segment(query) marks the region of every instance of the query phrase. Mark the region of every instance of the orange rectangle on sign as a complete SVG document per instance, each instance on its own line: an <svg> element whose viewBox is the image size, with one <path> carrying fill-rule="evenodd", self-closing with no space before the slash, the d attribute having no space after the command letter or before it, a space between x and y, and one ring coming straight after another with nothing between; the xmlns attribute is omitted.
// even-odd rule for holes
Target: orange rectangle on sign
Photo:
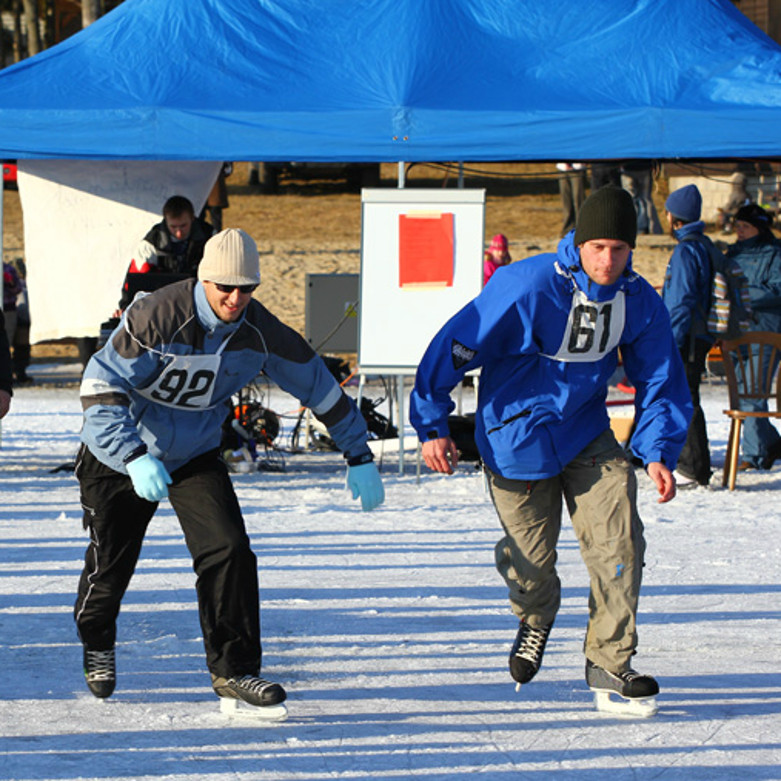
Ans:
<svg viewBox="0 0 781 781"><path fill-rule="evenodd" d="M454 215L450 213L420 212L399 215L399 284L401 288L410 287L452 287L454 275Z"/></svg>

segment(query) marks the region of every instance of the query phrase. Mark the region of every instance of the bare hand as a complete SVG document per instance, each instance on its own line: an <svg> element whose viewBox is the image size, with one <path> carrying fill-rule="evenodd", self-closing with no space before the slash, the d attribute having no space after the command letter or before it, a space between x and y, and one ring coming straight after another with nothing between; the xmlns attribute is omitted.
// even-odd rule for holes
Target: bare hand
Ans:
<svg viewBox="0 0 781 781"><path fill-rule="evenodd" d="M676 493L676 484L675 479L671 471L662 462L650 462L647 467L647 473L656 485L660 496L657 503L666 503L675 497Z"/></svg>
<svg viewBox="0 0 781 781"><path fill-rule="evenodd" d="M424 461L429 468L437 472L448 474L452 474L458 463L458 457L457 448L451 437L443 437L427 441L422 444L422 453Z"/></svg>
<svg viewBox="0 0 781 781"><path fill-rule="evenodd" d="M10 394L6 391L0 389L0 419L2 419L8 412L10 408L11 398Z"/></svg>

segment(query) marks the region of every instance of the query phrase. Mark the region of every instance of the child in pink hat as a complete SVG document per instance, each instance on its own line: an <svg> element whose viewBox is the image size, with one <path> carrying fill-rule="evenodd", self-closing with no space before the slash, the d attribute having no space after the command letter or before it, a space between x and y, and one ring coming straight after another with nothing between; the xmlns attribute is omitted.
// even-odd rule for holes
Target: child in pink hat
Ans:
<svg viewBox="0 0 781 781"><path fill-rule="evenodd" d="M501 234L496 234L492 239L488 249L485 251L483 268L484 284L485 285L498 267L511 263L512 259L508 250L508 241L505 235Z"/></svg>

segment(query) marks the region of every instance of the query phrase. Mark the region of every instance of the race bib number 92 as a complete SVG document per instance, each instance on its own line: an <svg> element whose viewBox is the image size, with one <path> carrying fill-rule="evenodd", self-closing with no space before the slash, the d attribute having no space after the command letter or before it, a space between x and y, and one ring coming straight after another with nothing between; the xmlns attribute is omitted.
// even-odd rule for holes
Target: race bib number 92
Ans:
<svg viewBox="0 0 781 781"><path fill-rule="evenodd" d="M183 410L202 410L210 407L214 386L220 363L220 355L192 355L190 356L175 356L153 383L137 392L155 403Z"/></svg>

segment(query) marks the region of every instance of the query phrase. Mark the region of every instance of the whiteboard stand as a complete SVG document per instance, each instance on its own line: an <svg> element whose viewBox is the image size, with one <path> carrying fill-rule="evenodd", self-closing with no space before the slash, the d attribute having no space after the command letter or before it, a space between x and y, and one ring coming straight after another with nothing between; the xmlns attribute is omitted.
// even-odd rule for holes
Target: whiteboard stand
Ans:
<svg viewBox="0 0 781 781"><path fill-rule="evenodd" d="M395 398L399 436L399 472L404 470L405 377L414 375L429 342L449 318L480 293L482 286L485 196L485 189L446 189L404 188L404 166L399 162L399 189L362 189L361 258L359 312L358 363L360 370L359 395L366 375L396 375ZM418 219L422 225L440 220L441 231L430 235L426 242L409 242L408 227ZM443 274L432 281L426 276L430 257L437 257L436 269Z"/></svg>
<svg viewBox="0 0 781 781"><path fill-rule="evenodd" d="M399 374L397 378L397 391L396 395L397 405L397 424L399 447L399 474L403 475L404 469L404 425L405 421L404 386L404 374Z"/></svg>

